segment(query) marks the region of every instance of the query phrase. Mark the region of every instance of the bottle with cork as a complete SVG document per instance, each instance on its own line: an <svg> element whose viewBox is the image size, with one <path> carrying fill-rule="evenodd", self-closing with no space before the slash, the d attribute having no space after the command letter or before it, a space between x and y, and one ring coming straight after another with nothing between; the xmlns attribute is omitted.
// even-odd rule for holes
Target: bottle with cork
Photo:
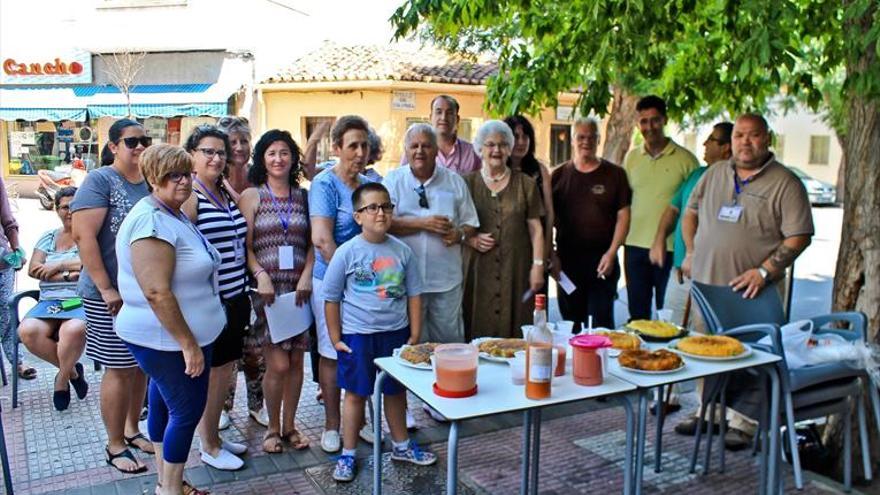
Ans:
<svg viewBox="0 0 880 495"><path fill-rule="evenodd" d="M551 394L553 337L547 324L546 295L538 293L535 297L535 306L533 322L534 327L527 336L526 359L525 393L527 398L535 400L548 398Z"/></svg>

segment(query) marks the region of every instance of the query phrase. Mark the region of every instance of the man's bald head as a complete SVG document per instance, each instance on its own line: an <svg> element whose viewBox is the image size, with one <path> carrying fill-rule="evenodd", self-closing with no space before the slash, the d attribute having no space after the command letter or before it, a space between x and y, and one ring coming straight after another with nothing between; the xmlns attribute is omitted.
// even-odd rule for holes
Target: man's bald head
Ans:
<svg viewBox="0 0 880 495"><path fill-rule="evenodd" d="M759 114L753 113L747 113L739 116L735 122L732 137L733 156L737 167L747 169L756 169L763 165L767 160L769 153L770 137L769 126L765 118Z"/></svg>

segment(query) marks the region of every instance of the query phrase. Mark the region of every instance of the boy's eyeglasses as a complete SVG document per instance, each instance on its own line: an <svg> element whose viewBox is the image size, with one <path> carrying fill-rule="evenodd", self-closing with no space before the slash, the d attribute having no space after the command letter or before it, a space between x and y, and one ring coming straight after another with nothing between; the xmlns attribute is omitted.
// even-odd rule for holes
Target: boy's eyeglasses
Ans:
<svg viewBox="0 0 880 495"><path fill-rule="evenodd" d="M426 209L429 208L429 205L426 193L425 185L421 185L415 189L419 196L419 206Z"/></svg>
<svg viewBox="0 0 880 495"><path fill-rule="evenodd" d="M216 150L212 148L197 148L209 161L213 159L217 155L221 160L225 160L227 155L226 151L222 150Z"/></svg>
<svg viewBox="0 0 880 495"><path fill-rule="evenodd" d="M138 137L129 137L120 139L123 141L127 148L134 149L140 144L145 148L150 146L152 143L152 138L148 136L142 136Z"/></svg>
<svg viewBox="0 0 880 495"><path fill-rule="evenodd" d="M379 204L373 203L362 207L356 210L359 213L366 211L368 213L372 215L376 215L380 209L386 214L391 214L396 206L391 203L387 203Z"/></svg>
<svg viewBox="0 0 880 495"><path fill-rule="evenodd" d="M172 182L179 184L185 180L191 178L191 174L182 172L171 172L165 176L165 180L166 179Z"/></svg>

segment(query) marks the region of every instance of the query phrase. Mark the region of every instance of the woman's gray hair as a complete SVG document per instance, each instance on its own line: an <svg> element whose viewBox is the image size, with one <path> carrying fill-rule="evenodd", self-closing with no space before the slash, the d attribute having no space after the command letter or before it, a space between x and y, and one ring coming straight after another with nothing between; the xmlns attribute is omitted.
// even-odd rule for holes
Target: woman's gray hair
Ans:
<svg viewBox="0 0 880 495"><path fill-rule="evenodd" d="M428 135L435 149L438 145L437 135L432 126L426 123L415 123L410 126L405 133L404 146L404 153L407 150L413 137L417 135L421 134Z"/></svg>
<svg viewBox="0 0 880 495"><path fill-rule="evenodd" d="M241 134L247 136L249 140L251 136L251 129L249 125L248 120L242 117L232 116L224 116L217 121L217 127L228 135L237 134Z"/></svg>
<svg viewBox="0 0 880 495"><path fill-rule="evenodd" d="M474 148L477 154L480 155L483 142L491 135L499 134L503 136L508 147L512 148L515 140L513 132L505 122L500 120L488 120L479 127L473 142Z"/></svg>

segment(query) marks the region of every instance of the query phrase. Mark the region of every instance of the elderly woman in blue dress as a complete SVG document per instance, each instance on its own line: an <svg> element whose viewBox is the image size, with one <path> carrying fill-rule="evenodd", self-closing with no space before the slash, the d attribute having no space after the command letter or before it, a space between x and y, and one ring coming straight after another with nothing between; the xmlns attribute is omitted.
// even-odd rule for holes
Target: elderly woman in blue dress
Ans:
<svg viewBox="0 0 880 495"><path fill-rule="evenodd" d="M21 341L32 354L57 367L53 396L54 407L60 411L67 409L70 402L70 385L72 385L79 399L84 399L88 391L83 367L78 361L84 351L86 340L86 327L85 314L81 306L62 311L62 302L66 300L76 303L77 296L76 286L82 266L78 248L74 241L71 226L70 204L76 192L76 187L65 187L55 195L55 209L62 223L62 227L45 232L36 243L29 266L28 275L39 280L40 296L38 304L30 310L20 324L18 330Z"/></svg>

